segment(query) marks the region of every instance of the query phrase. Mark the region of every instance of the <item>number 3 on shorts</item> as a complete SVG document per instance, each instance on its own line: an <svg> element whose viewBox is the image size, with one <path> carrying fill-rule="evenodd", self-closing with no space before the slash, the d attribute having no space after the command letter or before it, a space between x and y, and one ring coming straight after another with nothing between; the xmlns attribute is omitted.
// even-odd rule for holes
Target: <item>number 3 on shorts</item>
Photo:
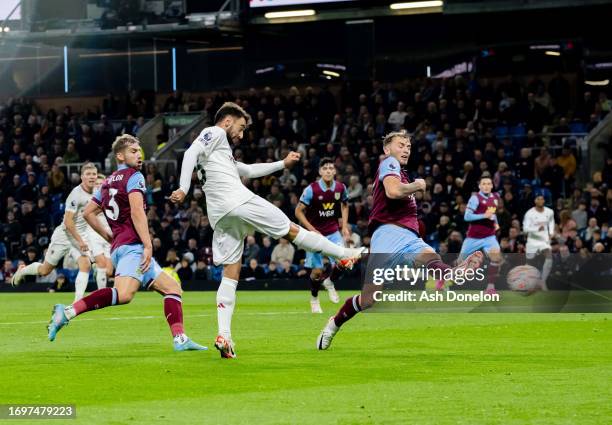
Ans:
<svg viewBox="0 0 612 425"><path fill-rule="evenodd" d="M115 195L116 195L118 191L119 190L115 188L111 188L109 189L110 199L108 204L111 209L113 210L107 209L105 211L105 215L110 219L114 221L118 220L119 212L119 207L115 199Z"/></svg>

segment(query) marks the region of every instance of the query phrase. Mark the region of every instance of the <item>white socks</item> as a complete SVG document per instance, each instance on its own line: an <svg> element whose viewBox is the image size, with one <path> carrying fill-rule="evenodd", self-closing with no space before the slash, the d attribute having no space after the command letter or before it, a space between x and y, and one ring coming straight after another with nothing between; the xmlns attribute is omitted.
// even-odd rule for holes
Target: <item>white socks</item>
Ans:
<svg viewBox="0 0 612 425"><path fill-rule="evenodd" d="M73 305L69 305L64 308L64 313L67 319L70 320L77 316L74 308Z"/></svg>
<svg viewBox="0 0 612 425"><path fill-rule="evenodd" d="M99 289L106 288L107 286L107 280L106 269L104 268L97 268L96 272L96 276L97 288Z"/></svg>
<svg viewBox="0 0 612 425"><path fill-rule="evenodd" d="M218 289L216 298L219 334L225 338L231 340L231 322L235 306L236 296L237 281L224 277L223 277Z"/></svg>
<svg viewBox="0 0 612 425"><path fill-rule="evenodd" d="M185 333L180 333L173 337L173 341L178 344L184 344L189 339L186 335Z"/></svg>
<svg viewBox="0 0 612 425"><path fill-rule="evenodd" d="M22 270L23 275L29 275L38 276L38 270L39 268L42 264L38 262L31 263L33 264L28 265L24 268Z"/></svg>
<svg viewBox="0 0 612 425"><path fill-rule="evenodd" d="M305 229L300 227L298 234L293 241L298 247L308 251L318 253L320 252L326 256L329 256L335 258L343 258L345 255L345 248L335 244L320 234Z"/></svg>
<svg viewBox="0 0 612 425"><path fill-rule="evenodd" d="M80 300L84 295L88 284L89 272L83 272L79 271L75 280L75 301Z"/></svg>
<svg viewBox="0 0 612 425"><path fill-rule="evenodd" d="M546 288L546 283L547 279L550 274L552 267L553 263L553 259L551 258L546 258L543 264L541 275L541 278L544 283L544 287Z"/></svg>

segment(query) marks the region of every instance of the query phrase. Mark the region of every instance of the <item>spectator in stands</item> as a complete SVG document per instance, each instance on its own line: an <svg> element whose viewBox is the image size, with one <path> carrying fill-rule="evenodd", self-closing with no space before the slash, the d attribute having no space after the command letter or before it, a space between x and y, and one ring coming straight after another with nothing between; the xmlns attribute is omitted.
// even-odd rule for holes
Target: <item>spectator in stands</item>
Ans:
<svg viewBox="0 0 612 425"><path fill-rule="evenodd" d="M281 276L276 263L272 261L269 264L267 274L266 272L266 277L271 279L280 278Z"/></svg>
<svg viewBox="0 0 612 425"><path fill-rule="evenodd" d="M404 124L407 113L405 109L405 104L401 101L397 103L397 109L391 113L387 121L392 131L399 131Z"/></svg>
<svg viewBox="0 0 612 425"><path fill-rule="evenodd" d="M67 148L65 153L63 156L63 162L67 164L80 162L80 158L79 154L76 149L76 141L73 139L69 139L68 142Z"/></svg>
<svg viewBox="0 0 612 425"><path fill-rule="evenodd" d="M241 273L241 277L247 280L256 279L262 279L266 277L266 275L262 267L258 263L257 258L251 258L248 262L246 266L243 267Z"/></svg>
<svg viewBox="0 0 612 425"><path fill-rule="evenodd" d="M282 261L282 269L280 270L279 277L282 278L291 278L295 277L295 273L292 268L292 265L290 260L286 259Z"/></svg>
<svg viewBox="0 0 612 425"><path fill-rule="evenodd" d="M0 282L2 282L6 284L10 284L10 281L16 269L13 266L13 265L12 261L8 260L8 259L4 261L3 266L0 272Z"/></svg>
<svg viewBox="0 0 612 425"><path fill-rule="evenodd" d="M253 235L249 235L246 239L246 244L243 253L243 263L248 265L251 259L257 259L259 254L260 248L256 241L255 237Z"/></svg>
<svg viewBox="0 0 612 425"><path fill-rule="evenodd" d="M259 250L257 259L260 264L269 264L271 261L272 252L273 250L271 237L265 236L262 239L262 245Z"/></svg>
<svg viewBox="0 0 612 425"><path fill-rule="evenodd" d="M567 189L572 183L576 172L577 164L576 159L569 147L563 147L561 156L557 160L558 165L563 169L564 173L564 184ZM567 193L567 190L563 193Z"/></svg>
<svg viewBox="0 0 612 425"><path fill-rule="evenodd" d="M192 263L194 262L194 256L189 251L182 256L179 264L175 268L177 274L182 282L187 282L192 280L194 275L192 267Z"/></svg>
<svg viewBox="0 0 612 425"><path fill-rule="evenodd" d="M579 203L577 208L572 212L571 217L575 221L576 225L578 231L581 231L587 227L587 223L588 215L586 211L587 207L586 201L582 200Z"/></svg>
<svg viewBox="0 0 612 425"><path fill-rule="evenodd" d="M271 261L272 261L278 264L283 264L284 261L288 261L291 265L295 254L295 249L293 245L286 239L282 238L272 251L271 257Z"/></svg>

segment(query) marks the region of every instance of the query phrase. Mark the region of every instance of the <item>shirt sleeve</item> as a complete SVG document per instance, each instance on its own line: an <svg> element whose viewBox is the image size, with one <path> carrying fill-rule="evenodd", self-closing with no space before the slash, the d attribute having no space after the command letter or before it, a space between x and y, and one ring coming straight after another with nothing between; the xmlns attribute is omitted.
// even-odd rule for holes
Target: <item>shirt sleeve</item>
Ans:
<svg viewBox="0 0 612 425"><path fill-rule="evenodd" d="M342 193L341 202L345 203L349 201L349 194L347 186L345 185Z"/></svg>
<svg viewBox="0 0 612 425"><path fill-rule="evenodd" d="M272 174L285 168L284 161L280 160L275 162L269 163L245 164L241 162L235 162L240 176L251 178L255 178L262 177L267 175Z"/></svg>
<svg viewBox="0 0 612 425"><path fill-rule="evenodd" d="M190 189L192 174L198 160L198 157L205 152L205 146L200 140L204 140L208 137L212 138L212 135L207 137L208 133L199 136L186 151L183 158L180 177L180 188L186 195Z"/></svg>
<svg viewBox="0 0 612 425"><path fill-rule="evenodd" d="M385 177L390 176L395 176L401 178L401 168L398 160L392 157L389 157L382 161L380 166L379 181L383 181Z"/></svg>
<svg viewBox="0 0 612 425"><path fill-rule="evenodd" d="M299 201L304 204L306 205L310 205L313 195L312 187L309 184L304 190L301 196Z"/></svg>
<svg viewBox="0 0 612 425"><path fill-rule="evenodd" d="M467 206L464 216L464 221L468 222L480 220L485 218L484 213L480 214L476 214L474 211L478 208L478 198L476 195L472 195L469 200Z"/></svg>
<svg viewBox="0 0 612 425"><path fill-rule="evenodd" d="M78 204L79 204L76 193L76 190L71 191L71 192L66 200L65 205L65 211L67 212L71 212L76 213L78 209Z"/></svg>
<svg viewBox="0 0 612 425"><path fill-rule="evenodd" d="M101 205L102 199L101 190L99 189L94 192L92 199L96 204Z"/></svg>
<svg viewBox="0 0 612 425"><path fill-rule="evenodd" d="M145 182L143 174L140 172L136 172L129 178L126 189L128 194L137 191L144 193L146 190Z"/></svg>
<svg viewBox="0 0 612 425"><path fill-rule="evenodd" d="M527 233L535 232L538 231L538 226L533 224L532 215L531 210L525 214L523 222L523 231Z"/></svg>

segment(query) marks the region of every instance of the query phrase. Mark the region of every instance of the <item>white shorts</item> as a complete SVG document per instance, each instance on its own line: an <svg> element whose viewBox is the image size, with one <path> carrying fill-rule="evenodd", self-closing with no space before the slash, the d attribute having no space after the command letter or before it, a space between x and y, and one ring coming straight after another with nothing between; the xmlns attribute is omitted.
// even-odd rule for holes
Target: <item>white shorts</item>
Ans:
<svg viewBox="0 0 612 425"><path fill-rule="evenodd" d="M526 259L532 259L545 250L552 250L551 245L545 242L540 241L533 243L531 243L528 241L525 247L526 253Z"/></svg>
<svg viewBox="0 0 612 425"><path fill-rule="evenodd" d="M249 233L256 231L276 239L280 239L288 234L291 222L281 210L271 203L256 195L243 204L235 208L220 219L215 228L213 236L213 261L215 265L226 264L233 264L241 261L244 247L244 239Z"/></svg>
<svg viewBox="0 0 612 425"><path fill-rule="evenodd" d="M53 266L57 266L60 260L70 254L76 258L82 255L78 245L74 239L68 236L66 231L61 227L57 227L53 232L50 243L45 256L45 261Z"/></svg>
<svg viewBox="0 0 612 425"><path fill-rule="evenodd" d="M96 232L92 230L92 231L88 233L88 242L89 249L91 253L94 258L100 255L102 255L107 258L111 258L110 249L111 251L111 245L101 236Z"/></svg>

